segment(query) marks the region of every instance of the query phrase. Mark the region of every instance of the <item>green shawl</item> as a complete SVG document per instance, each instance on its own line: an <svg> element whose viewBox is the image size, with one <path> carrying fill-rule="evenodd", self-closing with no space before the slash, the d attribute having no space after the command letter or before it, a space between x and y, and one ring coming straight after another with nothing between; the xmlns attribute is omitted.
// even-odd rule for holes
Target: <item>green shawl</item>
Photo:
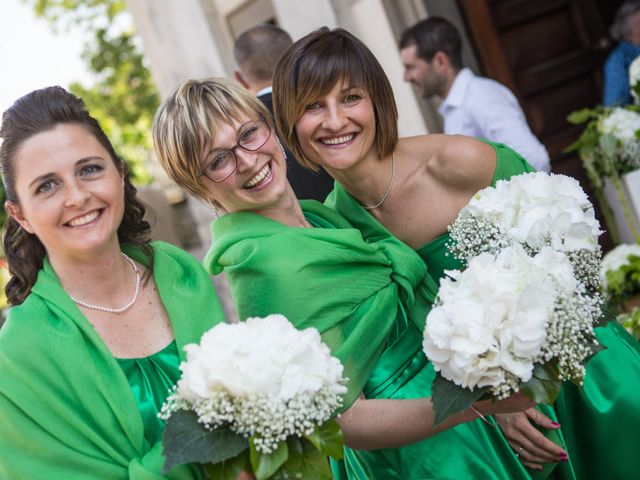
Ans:
<svg viewBox="0 0 640 480"><path fill-rule="evenodd" d="M204 260L205 267L212 273L226 272L240 319L277 313L285 315L298 329L315 327L333 353L344 365L350 388L343 407L348 408L359 395L383 349L401 307L419 328L423 329L428 306L433 302L436 286L427 273L426 267L409 247L390 237L380 242L365 243L359 230L354 229L336 212L315 201L301 201L303 212L312 225L326 228L308 228L290 227L253 213L243 212L226 215L212 223L212 245Z"/></svg>
<svg viewBox="0 0 640 480"><path fill-rule="evenodd" d="M142 417L137 409L133 394L122 369L95 330L63 289L49 262L47 258L30 295L23 304L13 308L0 333L0 478L82 480L111 479L157 480L167 478L178 480L201 478L200 468L191 466L178 466L166 476L160 474L164 460L160 443L151 446L144 438ZM192 256L168 244L154 242L154 278L161 298L170 319L181 358L185 344L199 341L202 333L223 319L223 313L209 277ZM139 251L127 249L128 253L139 261L145 261Z"/></svg>

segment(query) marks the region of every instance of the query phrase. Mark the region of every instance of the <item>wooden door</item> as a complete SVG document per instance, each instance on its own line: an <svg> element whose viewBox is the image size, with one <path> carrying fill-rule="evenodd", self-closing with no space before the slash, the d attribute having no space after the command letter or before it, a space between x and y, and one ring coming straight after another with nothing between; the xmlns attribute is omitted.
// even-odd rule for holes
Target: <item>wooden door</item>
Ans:
<svg viewBox="0 0 640 480"><path fill-rule="evenodd" d="M602 92L602 63L612 43L608 40L598 0L457 0L484 75L495 79L508 86L519 99L533 132L545 145L550 153L552 171L576 177L586 190L591 190L578 155L563 153L563 149L573 142L581 132L581 128L568 124L566 118L569 113L580 108L591 107L601 102ZM603 245L606 249L611 242L608 238L603 238Z"/></svg>

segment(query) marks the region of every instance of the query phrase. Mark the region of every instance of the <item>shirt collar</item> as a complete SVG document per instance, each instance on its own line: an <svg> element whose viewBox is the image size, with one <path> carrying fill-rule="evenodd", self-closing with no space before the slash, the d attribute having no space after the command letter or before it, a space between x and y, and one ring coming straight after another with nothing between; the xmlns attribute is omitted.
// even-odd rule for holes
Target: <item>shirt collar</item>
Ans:
<svg viewBox="0 0 640 480"><path fill-rule="evenodd" d="M463 68L456 76L446 97L438 109L441 113L451 107L460 107L463 103L467 88L472 80L475 76L469 68Z"/></svg>
<svg viewBox="0 0 640 480"><path fill-rule="evenodd" d="M256 97L257 95L258 97L266 94L272 93L272 86L270 85L268 86L263 88L256 93Z"/></svg>

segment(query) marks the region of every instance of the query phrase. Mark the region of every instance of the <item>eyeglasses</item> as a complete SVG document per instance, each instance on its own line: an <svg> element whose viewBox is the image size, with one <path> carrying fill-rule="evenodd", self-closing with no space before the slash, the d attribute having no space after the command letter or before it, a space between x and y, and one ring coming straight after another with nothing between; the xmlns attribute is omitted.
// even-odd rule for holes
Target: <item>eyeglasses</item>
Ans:
<svg viewBox="0 0 640 480"><path fill-rule="evenodd" d="M228 149L219 151L205 166L203 170L199 173L200 176L204 175L214 182L219 183L225 180L233 174L237 167L237 159L235 153L236 148L241 148L246 151L255 151L265 145L271 134L271 130L263 118L260 120L250 123L243 128L239 135L238 141L235 145Z"/></svg>

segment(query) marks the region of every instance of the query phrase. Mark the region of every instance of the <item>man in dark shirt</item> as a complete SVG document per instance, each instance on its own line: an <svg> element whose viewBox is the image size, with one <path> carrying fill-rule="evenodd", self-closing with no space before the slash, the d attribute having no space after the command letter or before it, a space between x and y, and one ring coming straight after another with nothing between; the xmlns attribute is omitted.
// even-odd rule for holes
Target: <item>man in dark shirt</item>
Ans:
<svg viewBox="0 0 640 480"><path fill-rule="evenodd" d="M233 52L237 67L235 74L236 80L259 98L273 115L273 108L271 88L273 74L276 65L282 55L293 42L288 33L276 26L264 24L252 28L244 32L236 39ZM287 176L298 198L303 199L315 199L322 202L333 187L333 179L323 170L317 173L311 171L299 165L290 151L285 148L287 157Z"/></svg>

